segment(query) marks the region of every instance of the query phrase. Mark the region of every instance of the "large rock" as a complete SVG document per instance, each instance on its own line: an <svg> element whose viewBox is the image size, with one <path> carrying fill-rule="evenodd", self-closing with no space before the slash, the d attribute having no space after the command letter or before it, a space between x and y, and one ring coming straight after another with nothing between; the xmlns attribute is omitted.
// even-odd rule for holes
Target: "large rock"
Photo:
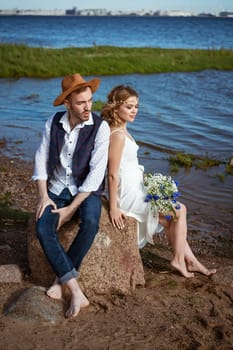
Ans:
<svg viewBox="0 0 233 350"><path fill-rule="evenodd" d="M36 323L43 324L55 324L64 320L64 312L65 306L62 300L55 300L47 297L45 292L45 288L40 286L35 286L21 290L17 294L4 309L4 315L11 318L15 321L19 321L20 322L24 321L36 324Z"/></svg>
<svg viewBox="0 0 233 350"><path fill-rule="evenodd" d="M133 218L128 218L125 229L121 231L113 228L110 222L108 214L107 201L103 200L102 211L99 231L91 248L83 261L79 274L78 281L83 290L88 296L94 294L105 294L112 293L129 294L138 285L142 286L145 284L143 267L137 243L136 230L136 222ZM28 253L29 267L31 271L31 278L35 282L45 286L50 285L54 278L54 274L46 259L35 234L35 221L32 217L29 223L28 238ZM74 238L78 229L78 223L74 220L72 220L59 230L59 238L63 246L67 250Z"/></svg>

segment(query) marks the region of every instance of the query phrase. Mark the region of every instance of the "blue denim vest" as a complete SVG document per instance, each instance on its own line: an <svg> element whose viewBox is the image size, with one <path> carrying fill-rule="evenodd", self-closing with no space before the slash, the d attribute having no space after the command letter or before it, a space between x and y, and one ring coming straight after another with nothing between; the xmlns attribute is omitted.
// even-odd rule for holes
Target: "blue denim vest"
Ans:
<svg viewBox="0 0 233 350"><path fill-rule="evenodd" d="M72 171L75 182L77 187L81 186L84 181L90 170L90 166L91 154L94 148L94 144L96 135L100 125L103 120L95 114L92 113L94 124L92 125L86 125L82 128L80 130L78 139L73 156L72 163ZM59 156L64 142L65 131L60 121L61 117L65 114L65 111L55 113L51 127L49 154L48 165L48 177L52 179L55 168L60 164L60 160ZM100 194L104 191L104 180L98 190L93 193Z"/></svg>

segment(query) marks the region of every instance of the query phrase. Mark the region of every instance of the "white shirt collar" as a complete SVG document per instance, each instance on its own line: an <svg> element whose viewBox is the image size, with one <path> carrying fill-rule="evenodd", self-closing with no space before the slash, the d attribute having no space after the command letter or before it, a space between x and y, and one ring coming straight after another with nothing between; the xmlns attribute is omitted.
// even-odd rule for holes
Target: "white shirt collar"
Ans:
<svg viewBox="0 0 233 350"><path fill-rule="evenodd" d="M60 120L60 123L62 123L63 127L66 132L70 132L70 126L68 116L68 112L65 112L65 113ZM84 127L86 125L92 125L94 124L93 119L92 113L90 111L90 116L88 120L81 123L77 125L74 129L80 129Z"/></svg>

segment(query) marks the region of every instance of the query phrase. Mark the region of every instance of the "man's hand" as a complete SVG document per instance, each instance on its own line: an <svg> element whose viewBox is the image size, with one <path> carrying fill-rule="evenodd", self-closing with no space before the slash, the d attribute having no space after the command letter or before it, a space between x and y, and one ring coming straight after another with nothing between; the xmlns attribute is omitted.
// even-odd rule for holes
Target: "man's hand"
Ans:
<svg viewBox="0 0 233 350"><path fill-rule="evenodd" d="M56 208L52 210L52 213L55 213L59 214L59 218L57 230L65 223L69 221L70 221L76 210L72 209L71 206L66 206L68 207L65 207L57 209Z"/></svg>
<svg viewBox="0 0 233 350"><path fill-rule="evenodd" d="M51 206L55 209L57 209L56 205L49 197L45 197L41 199L40 199L37 205L36 210L36 221L41 217L46 207L50 205Z"/></svg>

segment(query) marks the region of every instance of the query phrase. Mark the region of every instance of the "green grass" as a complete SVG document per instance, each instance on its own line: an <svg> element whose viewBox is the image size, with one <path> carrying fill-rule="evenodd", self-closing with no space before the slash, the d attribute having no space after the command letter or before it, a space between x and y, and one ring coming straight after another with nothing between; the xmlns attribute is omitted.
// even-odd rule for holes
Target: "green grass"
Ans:
<svg viewBox="0 0 233 350"><path fill-rule="evenodd" d="M2 221L8 220L15 221L27 221L30 216L30 214L26 212L20 211L22 210L15 209L11 207L12 203L12 196L10 192L7 192L0 194L0 223L1 225Z"/></svg>
<svg viewBox="0 0 233 350"><path fill-rule="evenodd" d="M58 77L77 72L85 76L94 75L113 75L137 73L145 74L167 72L184 72L199 71L207 69L222 70L233 70L233 51L225 49L215 50L166 49L152 48L124 48L109 46L98 46L87 48L71 48L57 49L37 47L33 48L25 45L5 44L0 44L0 77L5 78L34 77L45 78Z"/></svg>
<svg viewBox="0 0 233 350"><path fill-rule="evenodd" d="M93 108L92 106L93 111L101 111L105 103L103 101L97 100L98 101L93 101Z"/></svg>
<svg viewBox="0 0 233 350"><path fill-rule="evenodd" d="M194 166L197 169L202 169L204 170L213 167L221 165L221 161L216 159L211 159L208 157L208 153L205 157L198 157L194 155L191 154L178 152L174 155L169 157L168 160L171 166L175 168L179 169L179 167L190 168Z"/></svg>
<svg viewBox="0 0 233 350"><path fill-rule="evenodd" d="M24 222L26 223L30 217L31 213L21 211L21 210L10 208L12 207L4 206L4 205L0 203L0 223L1 225L4 221L9 220L15 222Z"/></svg>
<svg viewBox="0 0 233 350"><path fill-rule="evenodd" d="M225 164L225 168L224 173L216 174L216 176L222 183L225 179L225 177L230 175L233 176L233 165L230 164L232 163L226 163L225 161L221 161L217 159L210 159L207 153L205 157L198 157L194 155L191 154L178 152L168 158L171 173L178 173L181 167L182 168L189 169L192 167L196 167L194 168L199 169L206 170L213 167L217 167L222 164Z"/></svg>

